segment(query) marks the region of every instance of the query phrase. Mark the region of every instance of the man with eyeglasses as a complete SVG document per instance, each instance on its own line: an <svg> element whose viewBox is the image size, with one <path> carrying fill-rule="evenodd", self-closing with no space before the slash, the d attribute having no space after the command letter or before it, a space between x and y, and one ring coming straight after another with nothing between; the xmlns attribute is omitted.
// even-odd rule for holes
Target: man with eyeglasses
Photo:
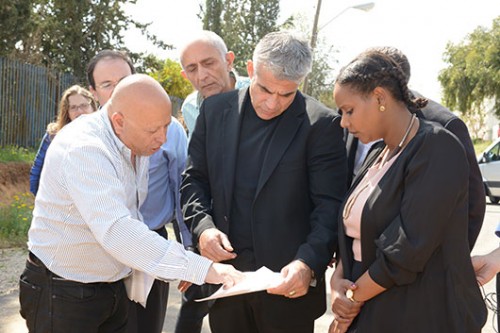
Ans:
<svg viewBox="0 0 500 333"><path fill-rule="evenodd" d="M168 237L165 227L167 223L174 222L178 228L183 245L187 247L191 245L191 240L189 232L183 221L180 205L180 184L181 174L185 167L187 155L187 138L185 130L173 116L167 132L167 141L150 157L149 168L148 195L140 209L145 224L164 238ZM125 53L114 50L102 50L89 63L87 71L89 87L101 106L108 102L117 84L124 78L136 72L130 59ZM166 313L169 289L169 283L159 280L151 279L146 282L147 288L151 288L147 297L147 302L139 303L130 300L130 308L127 332L132 333L140 332L161 333Z"/></svg>
<svg viewBox="0 0 500 333"><path fill-rule="evenodd" d="M93 57L90 61L87 68L87 77L89 84L89 89L102 107L109 99L116 85L125 77L135 73L136 72L131 60L126 53L115 50L103 50Z"/></svg>

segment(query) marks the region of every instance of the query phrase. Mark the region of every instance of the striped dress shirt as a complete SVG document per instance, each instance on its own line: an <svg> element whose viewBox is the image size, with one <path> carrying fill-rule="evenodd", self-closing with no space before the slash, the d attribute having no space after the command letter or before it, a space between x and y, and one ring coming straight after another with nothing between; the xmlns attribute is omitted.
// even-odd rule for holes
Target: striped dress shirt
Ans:
<svg viewBox="0 0 500 333"><path fill-rule="evenodd" d="M187 251L178 242L166 240L151 230L142 222L142 217L138 209L144 200L147 190L148 158L136 156L136 170L131 163L131 151L115 136L105 107L97 112L80 117L63 128L57 135L48 149L33 212L33 218L29 233L28 247L52 272L64 278L85 283L98 282L113 282L128 276L133 268L163 280L181 279L202 285L212 261Z"/></svg>

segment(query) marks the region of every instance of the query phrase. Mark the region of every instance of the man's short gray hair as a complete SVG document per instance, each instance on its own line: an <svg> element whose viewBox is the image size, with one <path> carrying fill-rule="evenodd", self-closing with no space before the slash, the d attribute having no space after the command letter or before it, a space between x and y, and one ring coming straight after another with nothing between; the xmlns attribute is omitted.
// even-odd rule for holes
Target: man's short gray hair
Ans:
<svg viewBox="0 0 500 333"><path fill-rule="evenodd" d="M186 48L192 44L196 42L202 42L212 46L218 51L223 59L225 59L228 49L223 39L219 35L214 32L206 30L203 30L198 32L191 36L188 40L180 49L180 54L181 66L182 64L182 59Z"/></svg>
<svg viewBox="0 0 500 333"><path fill-rule="evenodd" d="M253 54L254 69L257 71L258 66L264 67L271 72L276 79L291 81L299 83L306 77L311 70L312 66L312 50L307 40L302 36L290 31L279 31L270 33L264 36L257 45Z"/></svg>

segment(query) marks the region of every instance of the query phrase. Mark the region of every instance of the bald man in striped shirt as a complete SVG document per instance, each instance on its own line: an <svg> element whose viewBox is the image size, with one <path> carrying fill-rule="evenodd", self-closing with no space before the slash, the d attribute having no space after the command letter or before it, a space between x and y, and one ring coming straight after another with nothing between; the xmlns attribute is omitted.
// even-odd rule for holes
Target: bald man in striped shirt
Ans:
<svg viewBox="0 0 500 333"><path fill-rule="evenodd" d="M88 117L82 117L60 132L48 151L35 206L28 242L29 254L24 271L20 278L20 292L21 314L25 319L30 332L124 332L128 315L127 292L124 281L131 276L141 276L141 272L162 280L180 279L197 284L206 282L232 285L243 276L231 266L216 263L187 251L177 242L167 240L150 230L143 222L139 210L147 191L148 156L156 152L165 141L167 128L171 120L171 104L168 96L158 83L147 75L135 74L123 79L116 87L110 101L100 110ZM129 297L140 297L140 282L132 280Z"/></svg>

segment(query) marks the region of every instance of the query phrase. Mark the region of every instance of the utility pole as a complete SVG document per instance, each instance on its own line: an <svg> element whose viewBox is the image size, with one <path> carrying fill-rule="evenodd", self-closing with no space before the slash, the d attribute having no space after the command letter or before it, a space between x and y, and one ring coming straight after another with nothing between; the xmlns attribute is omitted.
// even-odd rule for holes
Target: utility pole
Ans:
<svg viewBox="0 0 500 333"><path fill-rule="evenodd" d="M314 19L312 33L311 40L310 44L312 53L313 61L314 63L314 53L316 45L318 32L318 24L320 13L322 0L318 0L316 11ZM306 94L309 94L309 75L307 75L304 80L303 85L302 91Z"/></svg>
<svg viewBox="0 0 500 333"><path fill-rule="evenodd" d="M317 43L318 32L348 10L352 8L352 9L356 9L361 10L366 12L371 10L375 6L375 2L370 2L346 7L340 12L320 27L318 27L318 23L320 14L322 0L318 0L313 26L312 34L310 43L312 52L313 59L313 63L314 63L316 43ZM309 77L311 75L307 75L304 80L302 90L306 94L311 94L310 90Z"/></svg>

